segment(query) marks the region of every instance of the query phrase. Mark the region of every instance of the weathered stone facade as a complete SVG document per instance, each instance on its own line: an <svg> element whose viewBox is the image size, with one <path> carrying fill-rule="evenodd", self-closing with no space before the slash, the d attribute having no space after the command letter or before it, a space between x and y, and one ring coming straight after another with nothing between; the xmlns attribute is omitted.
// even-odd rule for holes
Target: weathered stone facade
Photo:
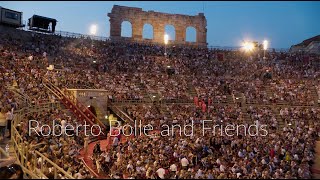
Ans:
<svg viewBox="0 0 320 180"><path fill-rule="evenodd" d="M170 14L151 11L143 11L142 8L137 8L129 7L114 5L111 12L107 14L110 18L110 38L116 40L122 39L121 36L121 25L123 21L129 21L132 26L132 38L129 40L138 41L145 41L142 36L143 30L143 26L146 24L151 24L153 27L153 43L164 43L165 25L173 25L175 28L175 32L176 36L175 41L169 43L178 44L187 44L199 46L207 46L207 27L206 29L207 24L206 19L203 13L199 13L198 15L194 16L183 15L177 14ZM186 42L186 29L190 26L196 28L196 42Z"/></svg>

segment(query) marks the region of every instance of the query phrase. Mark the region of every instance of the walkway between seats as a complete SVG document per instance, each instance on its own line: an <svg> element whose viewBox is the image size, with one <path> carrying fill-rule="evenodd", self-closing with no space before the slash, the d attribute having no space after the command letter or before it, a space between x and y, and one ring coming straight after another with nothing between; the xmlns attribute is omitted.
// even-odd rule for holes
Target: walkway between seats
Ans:
<svg viewBox="0 0 320 180"><path fill-rule="evenodd" d="M96 143L100 142L100 146L102 151L106 150L107 147L109 149L112 144L113 140L114 137L110 137L108 133L108 138L106 139L93 142L88 145L88 151L87 156L84 156L84 149L82 149L81 148L79 157L83 159L89 168L93 170L98 176L98 178L103 179L107 178L108 176L108 174L107 174L102 171L101 170L99 174L93 162L90 157L93 155L93 150ZM133 139L134 137L134 135L129 136L127 137L121 134L120 143L126 143L129 139ZM160 132L156 130L155 130L150 132L151 133Z"/></svg>

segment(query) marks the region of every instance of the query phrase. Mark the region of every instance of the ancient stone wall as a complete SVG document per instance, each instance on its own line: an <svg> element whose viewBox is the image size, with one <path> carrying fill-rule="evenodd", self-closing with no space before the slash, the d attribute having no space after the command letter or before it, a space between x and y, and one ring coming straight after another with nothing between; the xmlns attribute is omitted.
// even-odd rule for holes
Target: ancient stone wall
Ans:
<svg viewBox="0 0 320 180"><path fill-rule="evenodd" d="M110 18L110 39L121 39L121 25L123 21L129 21L132 26L132 36L131 40L136 41L144 41L142 34L143 32L143 27L145 24L149 24L153 26L153 38L152 42L157 43L164 43L165 25L173 25L175 29L175 39L174 44L184 44L202 46L207 46L206 35L207 37L207 24L206 19L203 13L199 13L198 15L194 16L183 15L177 14L170 14L151 11L143 11L142 8L137 8L114 5L112 9L111 13L107 13ZM196 42L194 43L186 42L186 29L190 26L196 28Z"/></svg>

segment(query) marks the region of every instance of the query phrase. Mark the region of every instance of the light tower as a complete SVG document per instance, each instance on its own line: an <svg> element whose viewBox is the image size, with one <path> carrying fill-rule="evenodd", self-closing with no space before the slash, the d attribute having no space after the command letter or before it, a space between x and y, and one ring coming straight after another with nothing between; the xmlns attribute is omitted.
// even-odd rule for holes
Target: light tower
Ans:
<svg viewBox="0 0 320 180"><path fill-rule="evenodd" d="M269 41L265 40L263 42L264 55L263 59L266 59L265 55L266 53L267 47L268 49L268 42Z"/></svg>

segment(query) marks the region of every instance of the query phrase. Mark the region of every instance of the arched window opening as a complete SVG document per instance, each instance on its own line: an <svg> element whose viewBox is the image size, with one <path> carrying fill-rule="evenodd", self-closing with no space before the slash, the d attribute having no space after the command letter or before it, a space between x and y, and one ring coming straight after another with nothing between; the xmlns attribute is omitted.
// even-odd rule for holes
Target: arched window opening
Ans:
<svg viewBox="0 0 320 180"><path fill-rule="evenodd" d="M190 26L186 28L186 41L189 42L196 42L196 29L193 27Z"/></svg>
<svg viewBox="0 0 320 180"><path fill-rule="evenodd" d="M153 35L154 31L153 30L153 26L150 24L145 24L143 27L143 39L153 39Z"/></svg>
<svg viewBox="0 0 320 180"><path fill-rule="evenodd" d="M121 37L132 37L132 24L128 21L123 21L121 25Z"/></svg>
<svg viewBox="0 0 320 180"><path fill-rule="evenodd" d="M165 28L165 35L166 33L169 37L169 41L170 40L174 41L175 39L175 27L172 25L166 25Z"/></svg>

